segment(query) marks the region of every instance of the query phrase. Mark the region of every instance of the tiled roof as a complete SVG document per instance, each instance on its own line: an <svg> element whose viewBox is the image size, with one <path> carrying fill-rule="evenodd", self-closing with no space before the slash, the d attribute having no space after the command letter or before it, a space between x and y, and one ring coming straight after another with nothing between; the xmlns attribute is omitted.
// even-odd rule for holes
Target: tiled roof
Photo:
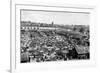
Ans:
<svg viewBox="0 0 100 73"><path fill-rule="evenodd" d="M89 52L89 47L82 46L78 46L77 44L76 49L77 53L80 54L84 54Z"/></svg>

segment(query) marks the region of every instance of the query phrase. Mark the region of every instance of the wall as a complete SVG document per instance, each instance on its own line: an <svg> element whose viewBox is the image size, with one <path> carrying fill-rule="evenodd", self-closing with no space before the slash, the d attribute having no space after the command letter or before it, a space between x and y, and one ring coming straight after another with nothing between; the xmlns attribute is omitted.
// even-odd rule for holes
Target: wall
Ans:
<svg viewBox="0 0 100 73"><path fill-rule="evenodd" d="M0 37L0 50L1 48L0 53L0 73L8 73L9 71L10 63L9 65L10 61L10 0L0 0L0 34L1 32ZM63 71L61 70L57 70L49 71L47 70L42 72L45 73L53 73L51 72L57 73L55 72L59 73L63 73L63 72L67 73L67 72L72 73L99 73L100 71L100 57L99 57L100 55L99 50L100 52L99 44L100 36L99 32L100 30L100 26L99 28L100 24L99 20L100 18L100 3L99 5L100 1L99 3L100 0L33 0L36 2L53 2L57 3L56 2L60 3L75 4L81 4L79 5L83 4L88 5L92 5L96 6L96 20L95 24L96 28L95 26L96 30L96 40L95 45L97 46L93 49L96 49L96 66L94 67L78 68L72 68L72 69L70 68L65 70L65 68Z"/></svg>

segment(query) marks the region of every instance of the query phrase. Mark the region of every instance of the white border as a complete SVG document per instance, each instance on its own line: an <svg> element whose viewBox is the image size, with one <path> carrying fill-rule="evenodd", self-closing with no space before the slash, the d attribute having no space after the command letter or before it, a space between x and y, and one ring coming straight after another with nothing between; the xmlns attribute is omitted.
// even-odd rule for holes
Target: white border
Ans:
<svg viewBox="0 0 100 73"><path fill-rule="evenodd" d="M17 73L21 72L34 71L42 70L46 70L51 69L49 70L56 69L60 69L73 68L71 67L75 68L91 66L95 65L95 54L94 56L95 50L95 23L94 25L95 17L95 12L94 8L80 7L78 9L76 5L76 7L66 6L67 7L63 6L65 7L61 6L62 7L58 6L49 6L45 7L47 6L33 5L29 5L17 4L13 4L12 2L12 4L13 8L12 6L11 22L12 26L11 24L11 43L12 41L11 46L11 72L19 72ZM66 11L81 12L89 12L90 14L90 38L91 36L90 40L91 44L90 49L90 58L91 56L90 60L73 61L61 62L56 62L58 63L54 62L38 63L32 63L24 64L20 64L20 44L19 46L20 42L20 33L19 35L20 31L20 9L24 9L39 10L47 10L62 11Z"/></svg>

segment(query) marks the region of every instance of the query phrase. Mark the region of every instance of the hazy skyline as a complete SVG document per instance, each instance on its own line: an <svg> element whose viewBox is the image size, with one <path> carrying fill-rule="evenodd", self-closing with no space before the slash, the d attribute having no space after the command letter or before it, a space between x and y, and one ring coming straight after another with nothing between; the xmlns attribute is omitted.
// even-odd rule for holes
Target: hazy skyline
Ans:
<svg viewBox="0 0 100 73"><path fill-rule="evenodd" d="M54 22L56 24L74 24L79 25L77 24L82 25L88 25L89 23L89 14L83 13L77 13L63 12L52 12L38 11L27 11L29 10L25 11L27 10L22 10L21 13L21 21L27 21L36 22L45 23L49 23Z"/></svg>

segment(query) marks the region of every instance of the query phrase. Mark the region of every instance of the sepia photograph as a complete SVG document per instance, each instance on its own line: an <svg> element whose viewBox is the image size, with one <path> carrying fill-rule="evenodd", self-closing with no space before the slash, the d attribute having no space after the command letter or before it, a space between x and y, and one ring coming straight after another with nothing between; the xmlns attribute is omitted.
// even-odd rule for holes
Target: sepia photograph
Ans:
<svg viewBox="0 0 100 73"><path fill-rule="evenodd" d="M54 62L63 61L72 61L85 60L89 60L90 58L90 22L89 24L90 14L87 12L80 12L62 11L44 10L35 10L21 9L20 12L20 63L27 63L44 62L51 62L56 61Z"/></svg>

